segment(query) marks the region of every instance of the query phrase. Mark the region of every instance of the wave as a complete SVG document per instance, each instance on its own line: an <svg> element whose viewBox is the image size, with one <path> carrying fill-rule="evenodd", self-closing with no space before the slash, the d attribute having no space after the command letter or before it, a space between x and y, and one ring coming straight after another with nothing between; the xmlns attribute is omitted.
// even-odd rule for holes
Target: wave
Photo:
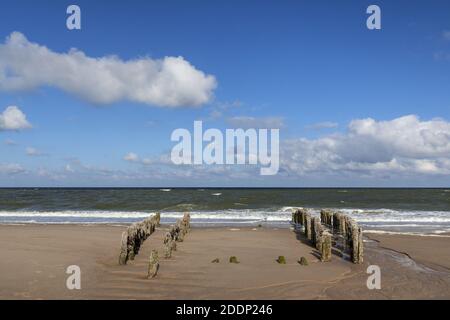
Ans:
<svg viewBox="0 0 450 320"><path fill-rule="evenodd" d="M444 233L450 231L450 211L424 211L381 209L368 209L346 208L344 209L332 209L351 215L366 230L381 230L393 232L411 232ZM162 223L172 223L183 216L184 212L190 212L193 223L206 224L267 223L288 226L292 216L291 212L299 207L291 206L251 209L240 208L236 209L212 210L200 205L186 203L168 207L160 211ZM140 220L153 214L157 210L139 211L89 210L31 211L24 210L18 211L10 210L8 211L0 211L0 223L112 223L128 223ZM313 216L318 216L321 210L317 208L309 208Z"/></svg>
<svg viewBox="0 0 450 320"><path fill-rule="evenodd" d="M154 212L150 212L111 211L74 211L0 211L0 222L4 218L10 218L14 217L21 218L46 218L90 218L113 219L142 219L154 214ZM220 211L189 211L192 220L200 219L203 220L255 220L278 221L289 221L292 215L281 212L274 212L255 210L222 210ZM161 211L161 219L176 219L182 217L185 211Z"/></svg>

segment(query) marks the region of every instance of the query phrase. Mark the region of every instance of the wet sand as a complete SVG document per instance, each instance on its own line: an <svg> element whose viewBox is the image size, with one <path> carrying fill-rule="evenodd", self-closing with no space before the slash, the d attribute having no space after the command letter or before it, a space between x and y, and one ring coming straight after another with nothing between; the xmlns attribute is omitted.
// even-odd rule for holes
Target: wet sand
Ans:
<svg viewBox="0 0 450 320"><path fill-rule="evenodd" d="M155 248L163 255L163 236L167 229L163 225L144 243L138 256L126 266L118 266L118 250L123 226L37 225L25 225L15 226L1 225L0 230L0 299L450 299L450 271L449 267L450 247L450 237L432 237L377 235L368 234L365 243L365 264L355 265L333 254L333 262L321 263L314 249L306 243L305 239L290 229L242 228L238 230L227 228L193 228L170 259L161 258L161 265L157 278L146 280L147 264L150 251ZM379 265L382 273L382 290L369 290L366 285L367 278L366 269L369 264ZM81 290L67 290L66 285L66 268L70 265L78 265L81 269ZM296 262L303 255L309 260L309 266L301 266ZM283 254L287 261L287 265L280 265L274 260ZM240 264L230 264L227 259L231 256L237 256ZM219 258L221 263L210 263L214 258Z"/></svg>
<svg viewBox="0 0 450 320"><path fill-rule="evenodd" d="M450 271L450 235L444 234L445 235L427 236L397 235L383 234L366 234L367 237L371 239L379 242L381 247L400 252L405 254L417 262L438 270Z"/></svg>

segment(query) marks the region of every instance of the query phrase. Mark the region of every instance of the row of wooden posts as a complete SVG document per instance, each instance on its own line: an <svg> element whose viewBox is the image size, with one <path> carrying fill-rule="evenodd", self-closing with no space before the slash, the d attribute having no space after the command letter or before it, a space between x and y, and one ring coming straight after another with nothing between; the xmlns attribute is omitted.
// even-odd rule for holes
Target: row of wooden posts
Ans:
<svg viewBox="0 0 450 320"><path fill-rule="evenodd" d="M160 214L156 212L156 214L140 222L134 223L128 227L126 231L122 233L121 246L119 257L119 265L125 265L130 260L134 260L135 255L137 255L143 242L155 231L156 227L160 225Z"/></svg>
<svg viewBox="0 0 450 320"><path fill-rule="evenodd" d="M183 242L185 236L190 229L190 217L189 213L185 213L182 219L178 220L176 224L170 227L169 232L166 233L164 238L165 252L165 258L171 258L172 252L176 250L176 242Z"/></svg>
<svg viewBox="0 0 450 320"><path fill-rule="evenodd" d="M119 257L119 265L125 265L130 260L134 260L135 255L139 253L140 248L143 243L156 229L156 227L160 225L160 214L156 212L156 214L138 223L134 223L128 227L126 231L122 233L121 246ZM176 224L171 226L169 230L165 235L164 240L164 245L165 249L164 256L166 258L171 258L172 252L176 250L176 242L182 242L190 229L190 217L189 213L185 213L183 217L176 222ZM148 270L148 278L154 278L159 270L159 256L157 250L152 250L150 254Z"/></svg>
<svg viewBox="0 0 450 320"><path fill-rule="evenodd" d="M176 243L184 241L184 237L190 229L190 217L189 213L185 213L182 219L179 219L176 224L171 226L168 232L165 234L164 241L165 250L164 255L166 259L170 259L172 255L172 251L176 251L177 247ZM159 256L157 250L152 250L150 255L148 269L147 278L149 279L153 278L157 275L159 268Z"/></svg>
<svg viewBox="0 0 450 320"><path fill-rule="evenodd" d="M363 262L363 247L362 228L358 226L357 222L352 218L342 213L326 209L320 211L320 217L313 217L307 209L298 209L292 213L292 219L293 223L301 228L305 236L320 253L321 257L321 261L330 261L333 246L344 255L348 252L353 263L360 264Z"/></svg>

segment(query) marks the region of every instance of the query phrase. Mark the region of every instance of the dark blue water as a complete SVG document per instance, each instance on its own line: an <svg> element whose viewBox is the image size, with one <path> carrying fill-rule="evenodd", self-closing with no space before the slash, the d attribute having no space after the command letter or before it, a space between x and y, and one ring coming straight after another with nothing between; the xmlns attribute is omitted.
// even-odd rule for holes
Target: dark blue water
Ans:
<svg viewBox="0 0 450 320"><path fill-rule="evenodd" d="M163 223L170 223L187 211L191 213L194 224L209 225L271 224L288 227L292 208L299 207L306 207L311 209L314 215L322 208L331 208L345 212L355 217L366 229L402 232L441 233L450 231L450 189L318 189L132 189L0 189L0 223L128 223L139 220L156 211L161 211Z"/></svg>

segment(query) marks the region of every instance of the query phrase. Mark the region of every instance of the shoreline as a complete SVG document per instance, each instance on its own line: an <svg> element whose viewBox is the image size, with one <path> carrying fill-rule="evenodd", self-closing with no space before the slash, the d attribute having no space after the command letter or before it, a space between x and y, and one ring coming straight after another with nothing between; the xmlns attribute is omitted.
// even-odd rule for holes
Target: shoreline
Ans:
<svg viewBox="0 0 450 320"><path fill-rule="evenodd" d="M149 254L153 248L163 253L163 237L168 225L161 226L144 243L138 256L126 266L118 266L120 236L125 227L108 225L31 225L0 225L0 242L3 248L0 263L0 299L245 299L450 299L450 270L445 268L447 264L440 266L433 259L433 245L437 256L450 255L449 239L432 237L423 243L423 237L410 236L406 240L401 236L368 235L365 241L365 260L363 265L356 265L335 255L330 262L319 263L312 247L290 228L235 228L229 227L203 228L193 227L170 259L161 258L159 275L150 281L145 278ZM65 286L68 265L79 265L82 271L82 290L69 291ZM369 264L378 264L382 271L382 290L368 290L366 269ZM301 267L296 261L302 256L306 257L310 265ZM283 254L287 261L287 265L279 265L274 259ZM240 264L230 264L227 259L231 256L237 256ZM219 258L221 263L210 263L214 258Z"/></svg>
<svg viewBox="0 0 450 320"><path fill-rule="evenodd" d="M293 226L290 221L275 223L260 222L256 223L240 222L232 223L212 222L208 223L192 221L191 219L191 226L200 229L292 229ZM80 222L6 222L0 222L0 227L7 226L67 226L90 227L100 226L109 227L126 227L141 220L137 219L136 221L130 222L88 222L84 223ZM365 229L363 225L363 233L366 237L371 235L380 236L400 236L423 237L450 238L450 232L410 232L396 231L377 229ZM166 228L175 223L161 222L161 226L166 227Z"/></svg>

